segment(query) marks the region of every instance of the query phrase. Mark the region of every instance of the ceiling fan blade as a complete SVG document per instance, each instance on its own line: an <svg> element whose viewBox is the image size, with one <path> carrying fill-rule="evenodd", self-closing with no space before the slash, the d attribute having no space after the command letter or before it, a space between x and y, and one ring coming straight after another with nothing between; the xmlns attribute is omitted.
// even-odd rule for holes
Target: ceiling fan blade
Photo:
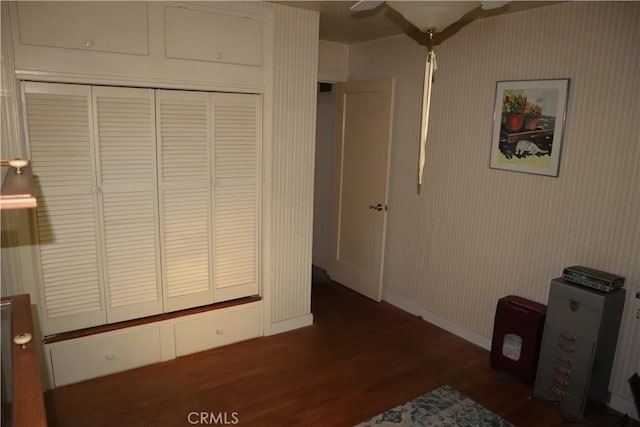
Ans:
<svg viewBox="0 0 640 427"><path fill-rule="evenodd" d="M379 6L384 3L384 0L380 1L381 0L361 0L356 3L352 5L350 9L355 12L370 10L371 10Z"/></svg>
<svg viewBox="0 0 640 427"><path fill-rule="evenodd" d="M483 1L482 4L482 9L485 10L497 9L511 2L509 1Z"/></svg>

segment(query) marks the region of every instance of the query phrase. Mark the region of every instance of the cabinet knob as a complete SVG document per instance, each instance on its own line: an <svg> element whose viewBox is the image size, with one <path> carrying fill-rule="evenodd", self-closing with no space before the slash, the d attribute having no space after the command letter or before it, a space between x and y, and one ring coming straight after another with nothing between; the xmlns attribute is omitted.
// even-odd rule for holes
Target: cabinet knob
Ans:
<svg viewBox="0 0 640 427"><path fill-rule="evenodd" d="M106 354L105 357L106 360L113 360L115 359L115 355L113 354Z"/></svg>
<svg viewBox="0 0 640 427"><path fill-rule="evenodd" d="M216 332L216 334L221 335L225 332L224 331L223 329L217 329Z"/></svg>
<svg viewBox="0 0 640 427"><path fill-rule="evenodd" d="M92 47L94 43L93 40L89 39L87 39L86 41L85 39L84 46L87 47Z"/></svg>
<svg viewBox="0 0 640 427"><path fill-rule="evenodd" d="M28 343L32 340L32 335L29 333L24 332L26 333L21 333L17 335L13 338L13 340L15 344L20 346L24 349Z"/></svg>

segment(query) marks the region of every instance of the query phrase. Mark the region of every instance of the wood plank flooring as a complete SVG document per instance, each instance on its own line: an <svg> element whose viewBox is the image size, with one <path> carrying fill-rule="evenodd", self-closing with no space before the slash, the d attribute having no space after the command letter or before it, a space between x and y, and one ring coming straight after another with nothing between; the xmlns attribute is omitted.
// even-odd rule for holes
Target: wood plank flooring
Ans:
<svg viewBox="0 0 640 427"><path fill-rule="evenodd" d="M49 425L53 427L93 426L188 426L199 420L202 411L210 425L234 424L244 426L351 426L446 383L518 426L554 427L568 425L557 407L530 399L531 387L504 372L489 368L489 352L386 303L375 303L337 284L328 281L314 284L312 303L315 325L279 335L256 339L97 379L56 389L46 394ZM619 426L620 413L596 416L584 426Z"/></svg>

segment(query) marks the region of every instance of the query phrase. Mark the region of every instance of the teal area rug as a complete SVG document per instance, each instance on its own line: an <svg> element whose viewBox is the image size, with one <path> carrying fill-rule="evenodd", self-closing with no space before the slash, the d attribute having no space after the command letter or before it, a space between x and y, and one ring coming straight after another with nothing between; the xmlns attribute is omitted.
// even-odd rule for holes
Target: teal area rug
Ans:
<svg viewBox="0 0 640 427"><path fill-rule="evenodd" d="M448 385L445 385L412 400L388 410L354 427L390 426L397 427L442 426L476 427L480 426L493 427L514 427L511 423L472 400Z"/></svg>

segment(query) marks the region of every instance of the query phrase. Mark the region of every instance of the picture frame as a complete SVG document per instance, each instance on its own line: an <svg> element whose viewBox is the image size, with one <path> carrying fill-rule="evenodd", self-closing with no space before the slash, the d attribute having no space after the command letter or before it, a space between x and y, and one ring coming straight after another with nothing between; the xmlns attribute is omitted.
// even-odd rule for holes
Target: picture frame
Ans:
<svg viewBox="0 0 640 427"><path fill-rule="evenodd" d="M496 86L491 147L490 168L558 177L567 107L570 79L561 79L497 81Z"/></svg>

